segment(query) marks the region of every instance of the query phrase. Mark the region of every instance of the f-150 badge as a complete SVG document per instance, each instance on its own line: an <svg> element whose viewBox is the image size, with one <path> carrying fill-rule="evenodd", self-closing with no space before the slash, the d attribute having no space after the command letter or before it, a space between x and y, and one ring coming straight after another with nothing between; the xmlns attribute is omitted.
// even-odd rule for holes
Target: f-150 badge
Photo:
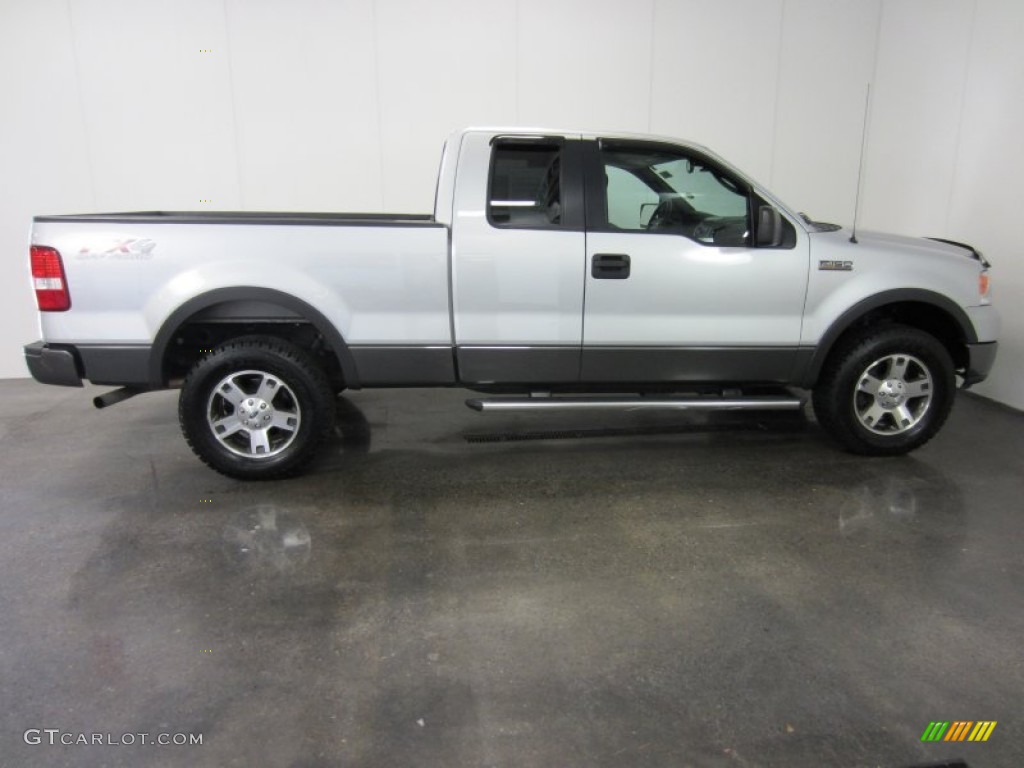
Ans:
<svg viewBox="0 0 1024 768"><path fill-rule="evenodd" d="M853 271L853 262L849 260L819 260L819 271Z"/></svg>

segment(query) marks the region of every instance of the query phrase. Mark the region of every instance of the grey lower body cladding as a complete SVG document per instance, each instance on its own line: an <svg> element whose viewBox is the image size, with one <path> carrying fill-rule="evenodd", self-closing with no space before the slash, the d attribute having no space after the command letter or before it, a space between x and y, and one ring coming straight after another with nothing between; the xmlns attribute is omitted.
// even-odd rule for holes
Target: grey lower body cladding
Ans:
<svg viewBox="0 0 1024 768"><path fill-rule="evenodd" d="M542 345L469 345L453 348L446 346L382 346L349 346L362 386L441 386L461 383L469 385L618 384L690 384L714 382L782 384L790 382L800 351L795 347L594 347Z"/></svg>
<svg viewBox="0 0 1024 768"><path fill-rule="evenodd" d="M814 348L780 347L617 347L541 346L466 346L454 348L444 345L371 345L349 347L363 387L412 386L571 384L597 385L735 383L794 384L799 381ZM162 383L151 380L153 346L146 344L51 344L39 340L24 347L26 363L33 378L42 383L81 387L84 379L100 385L159 388ZM965 388L985 379L994 363L998 346L996 342L967 344L968 364L963 376Z"/></svg>

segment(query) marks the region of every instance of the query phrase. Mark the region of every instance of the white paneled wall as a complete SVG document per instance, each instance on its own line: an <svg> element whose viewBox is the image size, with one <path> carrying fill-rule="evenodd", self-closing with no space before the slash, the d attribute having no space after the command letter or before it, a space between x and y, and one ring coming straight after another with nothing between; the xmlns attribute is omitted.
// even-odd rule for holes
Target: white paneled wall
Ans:
<svg viewBox="0 0 1024 768"><path fill-rule="evenodd" d="M225 48L225 19L222 5L200 0L177 0L173 3L139 2L135 0L94 0L66 4L76 67L65 75L78 80L79 95L73 104L53 105L62 109L79 110L83 116L95 198L90 204L101 210L152 209L175 205L193 208L210 198L215 206L236 207L240 198L229 58L216 52ZM32 155L46 153L46 147L32 144ZM13 77L16 70L6 70L4 78ZM53 181L62 182L66 176L60 173Z"/></svg>
<svg viewBox="0 0 1024 768"><path fill-rule="evenodd" d="M767 183L770 175L776 113L782 0L738 0L730 3L717 0L660 0L656 3L652 63L651 131L661 134L688 137L717 151L738 167Z"/></svg>
<svg viewBox="0 0 1024 768"><path fill-rule="evenodd" d="M517 7L517 121L527 124L603 128L618 126L622 130L648 130L653 52L652 47L652 0L520 0L504 3L508 8Z"/></svg>
<svg viewBox="0 0 1024 768"><path fill-rule="evenodd" d="M783 8L774 143L770 174L766 182L783 199L821 220L848 223L853 216L867 83L873 79L881 0L787 0Z"/></svg>
<svg viewBox="0 0 1024 768"><path fill-rule="evenodd" d="M867 176L864 180L863 212L866 221L879 228L927 235L945 231L963 101L974 4L956 0L902 0L883 4L876 65L879 76L873 88Z"/></svg>
<svg viewBox="0 0 1024 768"><path fill-rule="evenodd" d="M1024 136L1024 5L1017 0L434 0L70 0L0 0L0 320L0 376L25 376L20 345L38 337L26 273L26 236L31 214L121 209L431 210L440 145L449 131L467 124L508 124L620 129L683 136L708 145L771 186L782 198L822 219L848 223L853 214L865 84L874 83L862 204L862 226L964 239L983 249L996 264L996 293L1007 324L997 368L982 392L1024 408L1024 257L1017 235Z"/></svg>
<svg viewBox="0 0 1024 768"><path fill-rule="evenodd" d="M235 132L241 207L254 210L265 209L373 211L382 208L381 139L375 56L373 4L359 0L231 0L226 5L227 32L218 62L227 69L231 84L229 124Z"/></svg>

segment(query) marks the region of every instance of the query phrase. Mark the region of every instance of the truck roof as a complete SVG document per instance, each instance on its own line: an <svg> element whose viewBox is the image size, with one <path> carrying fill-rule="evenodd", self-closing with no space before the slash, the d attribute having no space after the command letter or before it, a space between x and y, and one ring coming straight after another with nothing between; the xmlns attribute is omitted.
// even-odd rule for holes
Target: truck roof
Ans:
<svg viewBox="0 0 1024 768"><path fill-rule="evenodd" d="M453 132L452 138L473 132L485 133L493 135L554 136L569 138L573 137L587 139L604 138L663 142L685 146L714 154L710 149L703 145L683 138L652 134L607 130L594 130L570 129L535 126L472 126Z"/></svg>

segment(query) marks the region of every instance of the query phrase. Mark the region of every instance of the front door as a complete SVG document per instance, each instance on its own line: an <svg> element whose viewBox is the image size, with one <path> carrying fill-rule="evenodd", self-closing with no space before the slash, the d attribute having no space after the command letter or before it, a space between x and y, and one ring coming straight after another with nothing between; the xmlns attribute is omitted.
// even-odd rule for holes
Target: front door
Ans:
<svg viewBox="0 0 1024 768"><path fill-rule="evenodd" d="M782 216L776 242L758 247L754 220L765 202L738 175L694 151L668 144L604 140L588 143L587 259L582 377L586 381L649 383L658 382L787 382L796 358L807 279L808 247L805 233Z"/></svg>

